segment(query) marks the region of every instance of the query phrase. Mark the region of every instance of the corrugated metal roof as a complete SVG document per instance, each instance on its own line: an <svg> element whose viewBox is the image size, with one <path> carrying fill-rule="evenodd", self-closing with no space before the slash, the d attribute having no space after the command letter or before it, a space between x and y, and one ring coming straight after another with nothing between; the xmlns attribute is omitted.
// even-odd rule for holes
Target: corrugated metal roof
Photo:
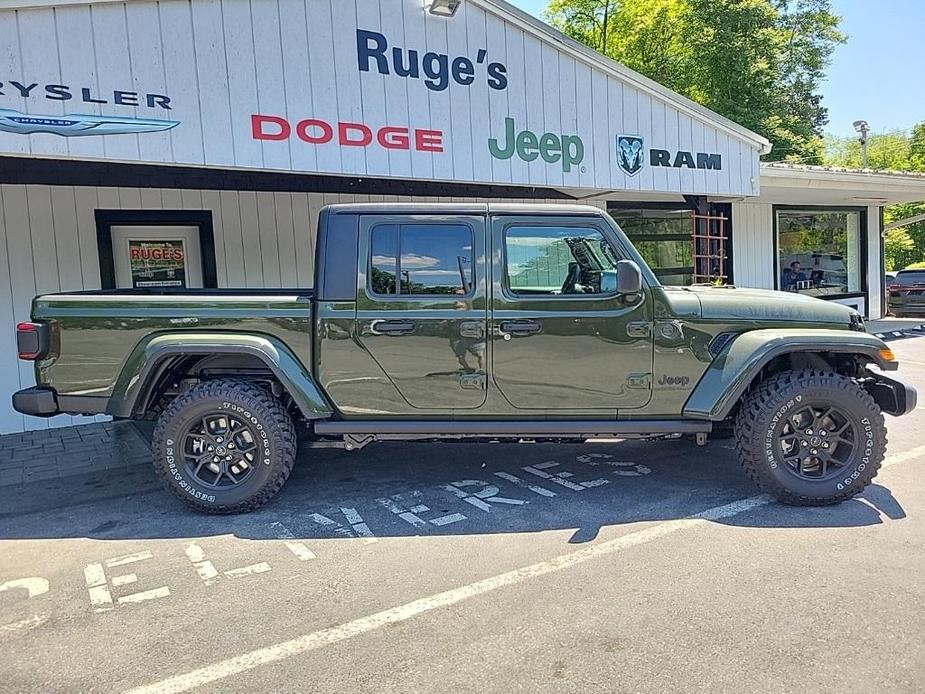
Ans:
<svg viewBox="0 0 925 694"><path fill-rule="evenodd" d="M774 170L817 173L843 174L877 176L887 176L904 179L925 180L925 173L921 172L869 169L858 169L843 167L797 164L782 162L761 162L762 171L769 169Z"/></svg>

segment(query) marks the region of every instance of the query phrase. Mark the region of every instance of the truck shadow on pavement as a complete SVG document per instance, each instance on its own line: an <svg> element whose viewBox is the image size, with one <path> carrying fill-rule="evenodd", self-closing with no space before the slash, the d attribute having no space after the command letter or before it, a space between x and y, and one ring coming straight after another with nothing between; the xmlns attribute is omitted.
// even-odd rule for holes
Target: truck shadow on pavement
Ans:
<svg viewBox="0 0 925 694"><path fill-rule="evenodd" d="M279 496L254 514L225 517L204 516L189 510L161 488L149 465L142 464L103 473L0 488L0 539L85 538L104 540L192 538L232 534L240 538L258 540L477 535L570 531L569 544L592 542L604 528L685 518L712 508L760 495L737 466L732 441L714 441L702 449L680 439L587 444L462 444L456 443L378 444L354 454L332 449L303 450L291 477ZM906 517L901 504L886 487L874 483L861 497L829 508L793 508L773 502L714 522L733 526L771 528L845 528L869 526Z"/></svg>

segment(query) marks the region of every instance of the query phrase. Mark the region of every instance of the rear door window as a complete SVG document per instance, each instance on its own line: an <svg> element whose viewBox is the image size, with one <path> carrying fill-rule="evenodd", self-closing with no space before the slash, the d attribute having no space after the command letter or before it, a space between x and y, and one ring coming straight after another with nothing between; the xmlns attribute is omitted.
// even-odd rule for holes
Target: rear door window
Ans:
<svg viewBox="0 0 925 694"><path fill-rule="evenodd" d="M472 292L474 280L473 263L473 233L470 227L462 225L422 224L387 224L374 227L371 234L370 275L369 282L371 291L377 295L432 296L439 295L467 295Z"/></svg>

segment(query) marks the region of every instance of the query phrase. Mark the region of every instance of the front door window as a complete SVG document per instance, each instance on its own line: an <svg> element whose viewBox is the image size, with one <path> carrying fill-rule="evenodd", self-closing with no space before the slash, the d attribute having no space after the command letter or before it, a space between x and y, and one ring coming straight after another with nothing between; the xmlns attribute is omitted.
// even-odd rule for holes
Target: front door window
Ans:
<svg viewBox="0 0 925 694"><path fill-rule="evenodd" d="M576 295L587 296L613 293L614 282L617 260L613 251L599 230L586 227L511 227L505 235L506 269L507 288L515 295L530 296L557 295Z"/></svg>

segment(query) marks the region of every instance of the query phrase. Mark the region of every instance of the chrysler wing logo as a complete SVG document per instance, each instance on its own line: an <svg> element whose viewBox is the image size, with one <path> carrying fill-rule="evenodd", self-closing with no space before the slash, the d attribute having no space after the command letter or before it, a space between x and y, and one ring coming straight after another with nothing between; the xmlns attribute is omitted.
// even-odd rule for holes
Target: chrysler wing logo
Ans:
<svg viewBox="0 0 925 694"><path fill-rule="evenodd" d="M619 135L616 140L616 146L619 166L624 172L630 176L634 176L640 172L643 167L644 159L644 142L643 138L639 136Z"/></svg>
<svg viewBox="0 0 925 694"><path fill-rule="evenodd" d="M82 115L68 115L58 116L26 114L8 109L0 109L0 131L21 134L48 133L67 137L80 136L143 133L169 130L180 124L176 121L112 116Z"/></svg>

